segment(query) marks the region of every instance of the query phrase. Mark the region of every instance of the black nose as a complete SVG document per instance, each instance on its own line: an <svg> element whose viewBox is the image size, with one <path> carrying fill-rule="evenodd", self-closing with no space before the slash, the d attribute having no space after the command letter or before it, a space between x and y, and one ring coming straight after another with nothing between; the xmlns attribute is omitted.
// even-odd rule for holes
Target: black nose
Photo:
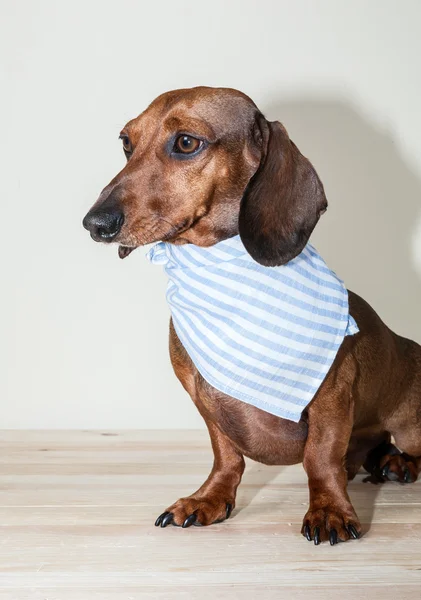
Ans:
<svg viewBox="0 0 421 600"><path fill-rule="evenodd" d="M122 211L116 208L110 209L99 209L90 211L83 220L83 226L90 232L91 236L95 241L110 242L117 236L121 229L124 222L124 215Z"/></svg>

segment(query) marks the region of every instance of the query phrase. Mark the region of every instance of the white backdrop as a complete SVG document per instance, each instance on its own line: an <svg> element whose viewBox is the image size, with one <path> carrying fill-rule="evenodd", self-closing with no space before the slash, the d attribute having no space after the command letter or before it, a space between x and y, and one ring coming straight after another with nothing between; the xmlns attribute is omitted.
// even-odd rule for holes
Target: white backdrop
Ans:
<svg viewBox="0 0 421 600"><path fill-rule="evenodd" d="M221 0L91 1L1 1L1 74L2 254L2 338L0 428L145 428L202 427L202 420L172 372L167 351L168 311L164 300L165 278L159 267L147 264L142 248L121 262L115 248L94 244L80 222L102 188L122 166L124 161L118 134L125 121L141 112L155 96L169 89L203 84L236 87L250 95L269 118L281 120L303 153L310 157L325 184L330 207L311 240L352 290L366 298L393 329L421 342L421 110L421 38L419 34L421 3L416 0L293 0Z"/></svg>

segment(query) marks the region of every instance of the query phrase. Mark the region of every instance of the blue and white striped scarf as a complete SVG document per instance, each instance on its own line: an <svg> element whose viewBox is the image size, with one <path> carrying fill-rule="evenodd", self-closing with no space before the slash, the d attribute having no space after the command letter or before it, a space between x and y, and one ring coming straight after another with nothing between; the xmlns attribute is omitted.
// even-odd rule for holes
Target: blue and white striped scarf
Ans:
<svg viewBox="0 0 421 600"><path fill-rule="evenodd" d="M344 337L358 332L358 327L349 312L347 291L343 283L329 268L309 243L295 259L280 267L265 267L254 261L244 248L239 235L205 248L189 244L178 246L162 242L155 244L146 255L152 263L163 264L169 279L166 297L171 310L175 331L196 367L206 381L219 391L278 416L298 422L303 410L310 402L319 388L332 364Z"/></svg>

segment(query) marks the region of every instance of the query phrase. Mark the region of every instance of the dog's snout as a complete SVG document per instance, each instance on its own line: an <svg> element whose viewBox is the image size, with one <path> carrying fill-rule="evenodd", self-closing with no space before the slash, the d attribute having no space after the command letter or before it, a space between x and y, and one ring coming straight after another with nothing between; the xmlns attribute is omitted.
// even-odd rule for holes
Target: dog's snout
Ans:
<svg viewBox="0 0 421 600"><path fill-rule="evenodd" d="M109 208L105 210L101 209L93 210L88 213L83 220L83 226L90 232L91 236L95 241L110 242L119 234L124 222L124 214L120 209L116 208L112 209Z"/></svg>

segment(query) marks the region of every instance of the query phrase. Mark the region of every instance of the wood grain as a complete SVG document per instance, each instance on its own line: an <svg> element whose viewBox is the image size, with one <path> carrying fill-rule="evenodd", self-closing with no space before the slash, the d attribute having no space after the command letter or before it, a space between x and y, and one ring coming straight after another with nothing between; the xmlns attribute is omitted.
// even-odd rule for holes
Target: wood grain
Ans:
<svg viewBox="0 0 421 600"><path fill-rule="evenodd" d="M362 483L363 473L349 485L350 494L366 532L363 539L332 547L325 545L315 547L298 534L308 499L306 478L301 465L290 467L269 467L249 462L237 499L237 507L229 521L206 528L154 528L154 519L173 501L194 491L209 473L212 457L206 431L75 432L51 431L37 432L5 431L0 433L0 600L68 600L209 599L270 599L275 598L324 600L340 596L344 599L419 599L421 595L421 489L420 483L404 486L392 483L376 486Z"/></svg>

